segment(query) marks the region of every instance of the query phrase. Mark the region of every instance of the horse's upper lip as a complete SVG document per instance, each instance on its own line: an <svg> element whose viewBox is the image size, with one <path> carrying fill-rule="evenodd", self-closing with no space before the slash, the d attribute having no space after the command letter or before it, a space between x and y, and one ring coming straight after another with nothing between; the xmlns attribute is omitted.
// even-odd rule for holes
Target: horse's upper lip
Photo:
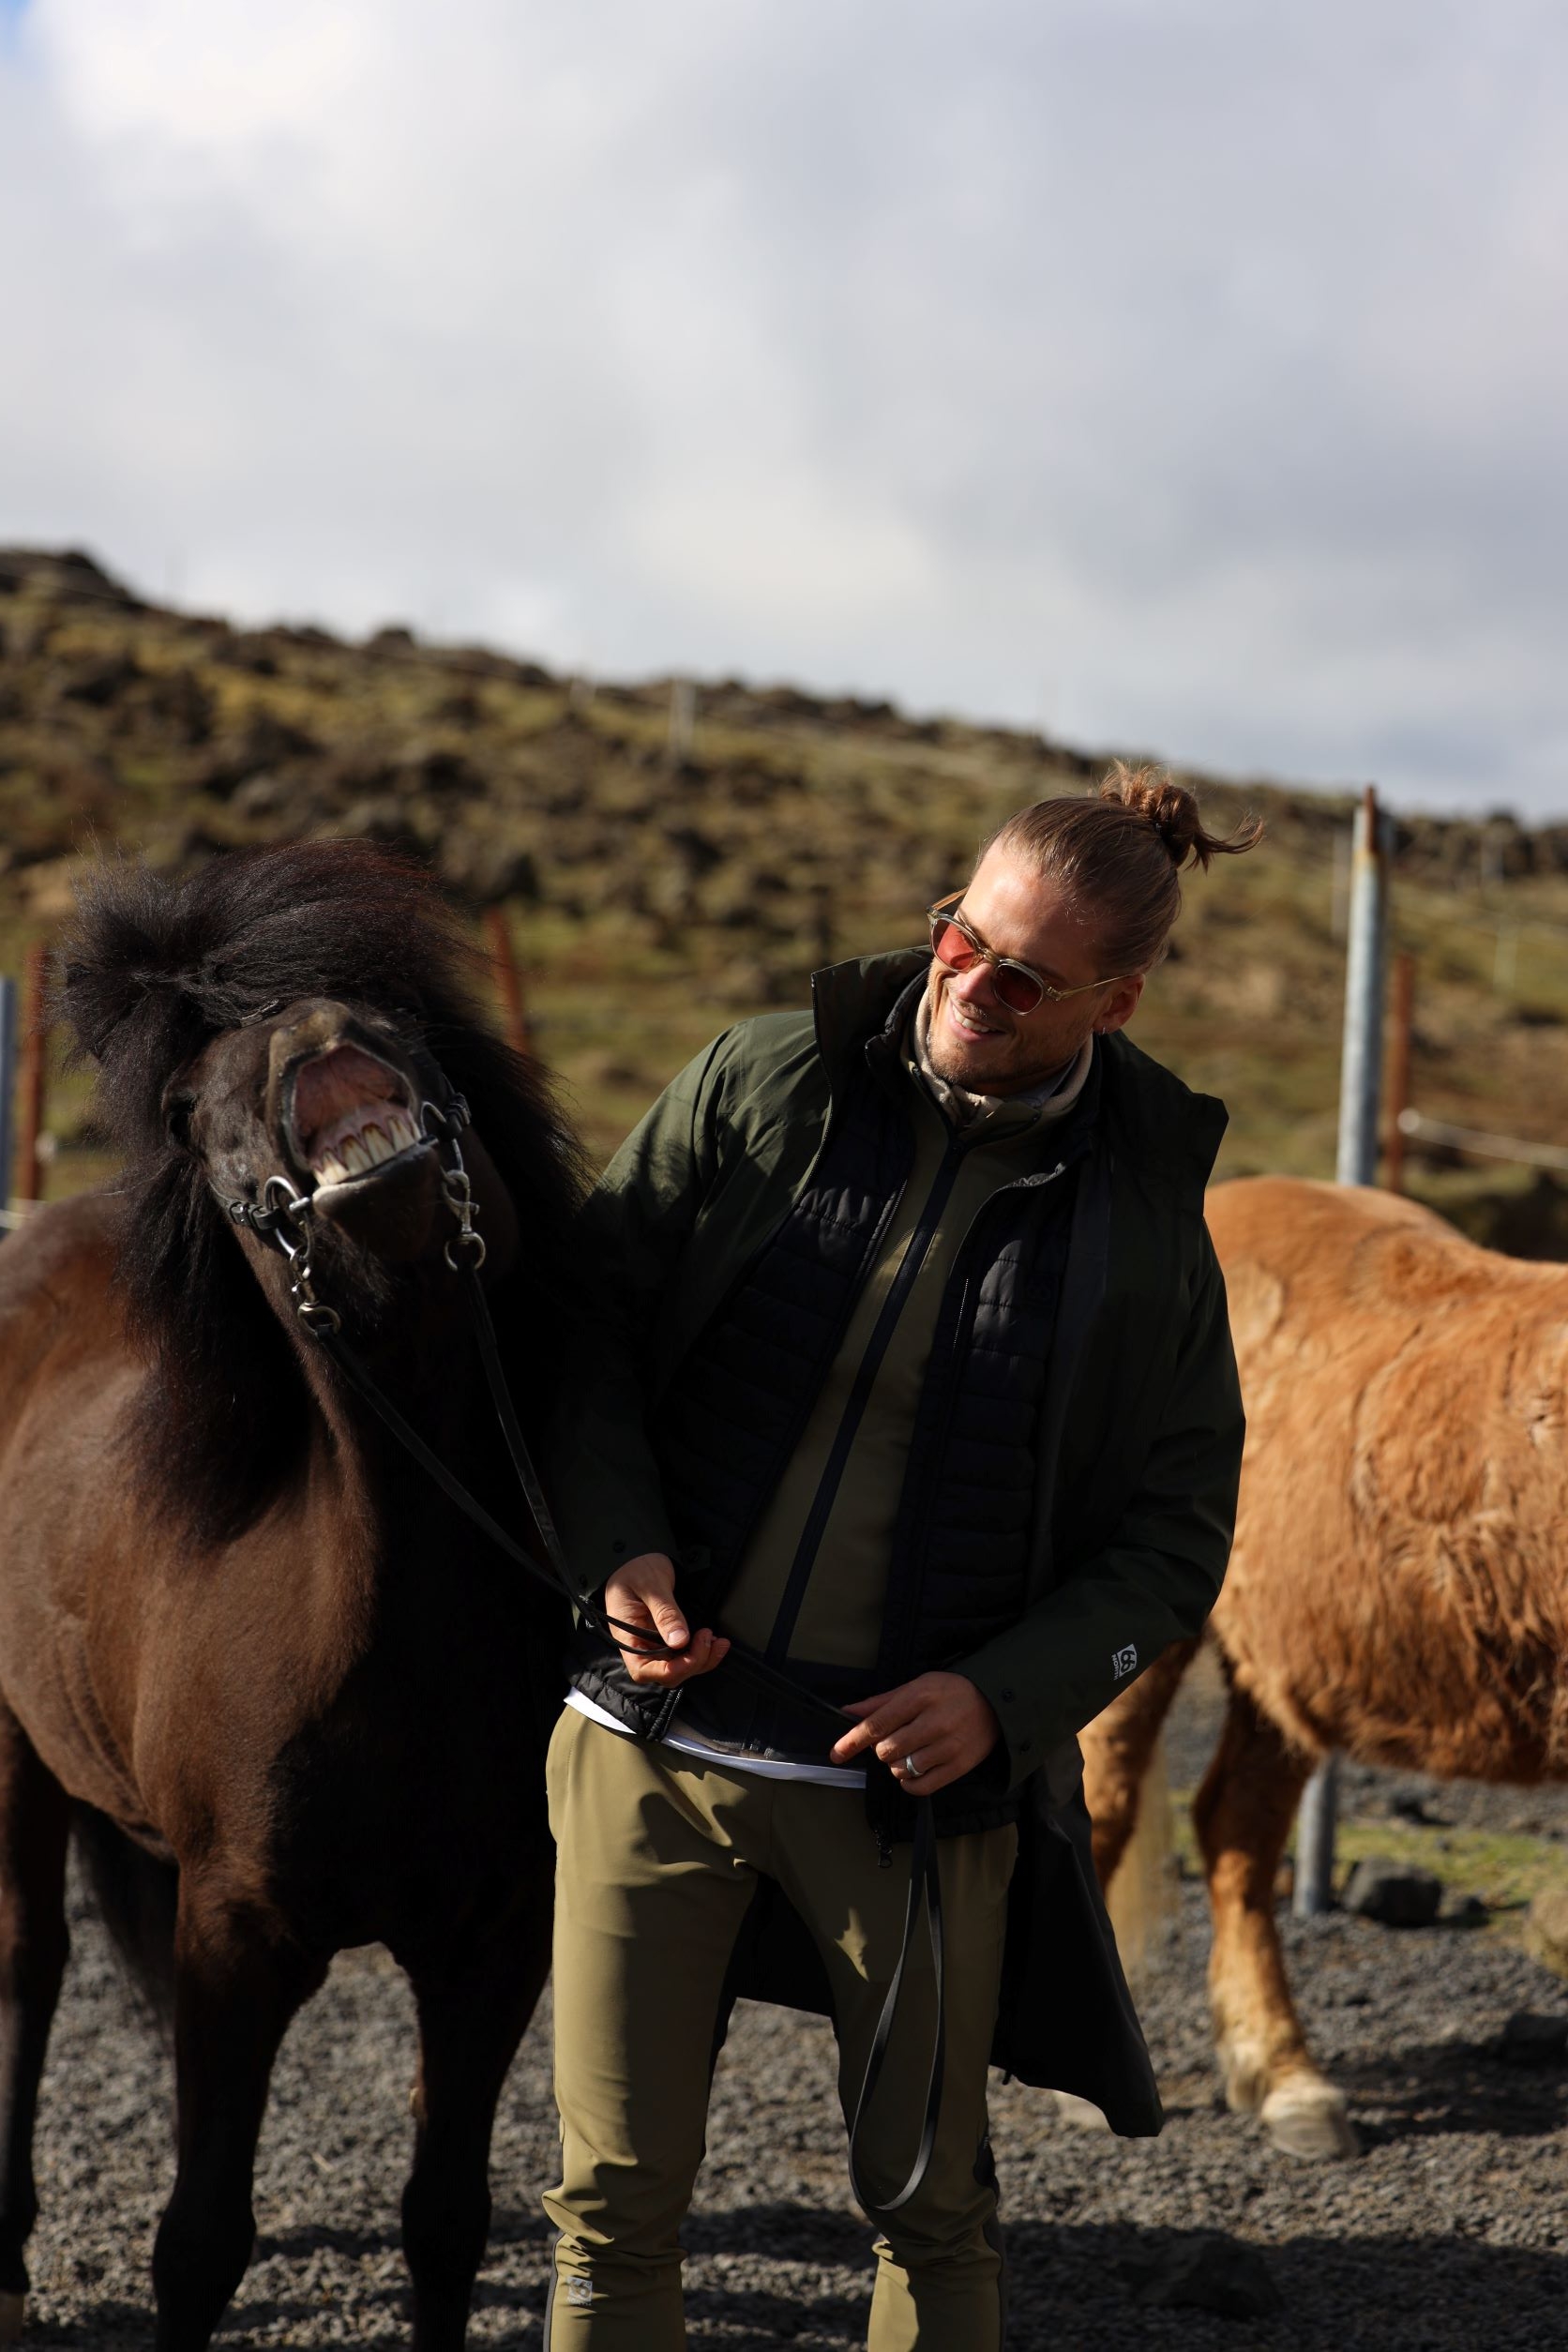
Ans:
<svg viewBox="0 0 1568 2352"><path fill-rule="evenodd" d="M285 1089L283 1122L290 1153L299 1168L309 1171L318 1190L355 1181L426 1143L409 1081L395 1067L358 1043L339 1042L303 1059L292 1072Z"/></svg>

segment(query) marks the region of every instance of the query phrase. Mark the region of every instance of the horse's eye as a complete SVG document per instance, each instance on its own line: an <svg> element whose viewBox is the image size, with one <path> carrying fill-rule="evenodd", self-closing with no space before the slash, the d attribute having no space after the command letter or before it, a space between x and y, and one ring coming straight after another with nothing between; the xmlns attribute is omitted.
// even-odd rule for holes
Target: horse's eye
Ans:
<svg viewBox="0 0 1568 2352"><path fill-rule="evenodd" d="M171 1142L180 1149L188 1148L190 1140L190 1123L195 1103L194 1096L185 1095L173 1098L166 1108L166 1132Z"/></svg>

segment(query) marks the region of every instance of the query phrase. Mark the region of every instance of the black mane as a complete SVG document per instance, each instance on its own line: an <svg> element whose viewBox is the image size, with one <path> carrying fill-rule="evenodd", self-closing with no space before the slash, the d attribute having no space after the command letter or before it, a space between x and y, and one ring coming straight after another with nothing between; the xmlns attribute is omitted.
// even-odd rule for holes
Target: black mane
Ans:
<svg viewBox="0 0 1568 2352"><path fill-rule="evenodd" d="M117 1267L132 1338L150 1361L131 1438L152 1495L210 1542L231 1537L253 1520L303 1431L307 1404L296 1363L210 1191L201 1160L164 1128L164 1086L212 1038L305 996L326 996L390 1018L406 1045L426 1047L472 1108L475 1127L518 1206L526 1262L556 1281L568 1261L565 1233L583 1182L580 1151L538 1070L492 1033L477 1007L483 967L431 879L415 863L362 841L324 841L219 856L184 880L165 881L136 862L107 867L84 890L59 959L61 1007L81 1053L96 1063L98 1115L125 1155L123 1235Z"/></svg>

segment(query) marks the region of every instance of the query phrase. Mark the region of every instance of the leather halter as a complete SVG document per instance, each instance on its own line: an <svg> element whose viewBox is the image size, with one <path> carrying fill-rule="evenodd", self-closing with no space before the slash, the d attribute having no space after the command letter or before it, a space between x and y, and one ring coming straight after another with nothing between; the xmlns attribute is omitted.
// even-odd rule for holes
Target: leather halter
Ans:
<svg viewBox="0 0 1568 2352"><path fill-rule="evenodd" d="M312 1195L297 1192L285 1175L267 1177L258 1200L214 1191L229 1217L286 1258L297 1319L403 1448L454 1505L518 1568L565 1599L592 1628L626 1653L673 1659L685 1654L647 1629L614 1618L578 1590L517 1415L480 1277L486 1249L459 1139L472 1115L466 1100L442 1078L443 1103L420 1102L421 1123L441 1162L443 1199L460 1226L444 1246L445 1260L463 1284L476 1343L495 1414L543 1555L542 1562L509 1534L422 1438L343 1339L339 1314L315 1293L311 1262ZM869 2214L892 2214L910 2201L926 2178L935 2143L945 2058L945 1960L938 1850L930 1797L908 1791L915 1806L908 1901L899 1954L877 2024L850 2128L848 2165L852 2191ZM882 2201L868 2195L858 2175L856 2153L861 2128L882 2073L912 1951L923 1900L933 1966L936 2015L921 2134L913 2167L898 2193ZM744 1644L732 1640L722 1666L840 1727L855 1720ZM869 1755L867 1769L885 1769Z"/></svg>

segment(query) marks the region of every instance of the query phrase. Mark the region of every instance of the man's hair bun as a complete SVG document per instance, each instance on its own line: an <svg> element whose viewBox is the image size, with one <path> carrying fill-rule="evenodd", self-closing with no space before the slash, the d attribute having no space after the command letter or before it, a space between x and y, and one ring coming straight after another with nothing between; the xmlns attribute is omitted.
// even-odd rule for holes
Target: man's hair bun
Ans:
<svg viewBox="0 0 1568 2352"><path fill-rule="evenodd" d="M1228 837L1212 835L1202 826L1197 796L1158 767L1113 762L1095 794L1065 795L1036 803L1010 817L984 847L1003 849L1061 887L1093 915L1101 930L1106 970L1121 972L1149 972L1163 957L1181 904L1180 870L1189 863L1206 870L1215 853L1236 854L1252 848L1263 833L1260 820L1249 816Z"/></svg>
<svg viewBox="0 0 1568 2352"><path fill-rule="evenodd" d="M1178 871L1190 861L1206 871L1214 853L1235 854L1253 847L1262 831L1260 821L1251 818L1228 838L1209 834L1202 824L1197 795L1175 781L1166 770L1151 765L1133 766L1114 761L1100 787L1099 797L1144 819L1155 833Z"/></svg>

